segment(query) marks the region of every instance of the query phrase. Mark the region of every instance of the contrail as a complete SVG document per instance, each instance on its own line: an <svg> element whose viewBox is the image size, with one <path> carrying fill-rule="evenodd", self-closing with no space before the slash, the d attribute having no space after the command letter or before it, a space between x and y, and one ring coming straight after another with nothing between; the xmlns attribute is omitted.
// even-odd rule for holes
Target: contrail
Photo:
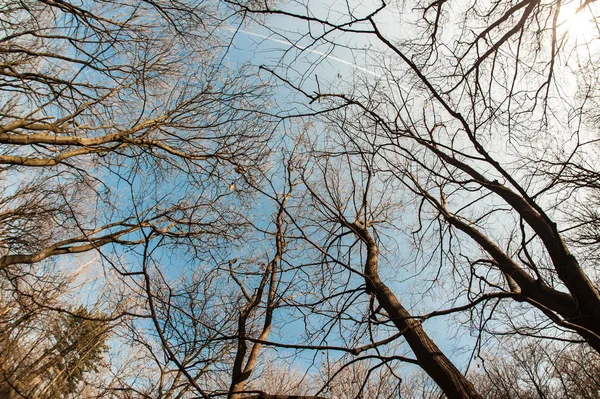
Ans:
<svg viewBox="0 0 600 399"><path fill-rule="evenodd" d="M302 51L307 51L317 55L323 56L327 58L341 63L352 67L356 69L367 73L373 76L380 77L377 73L348 61L332 55L311 48L299 46L293 43L268 36L249 31L238 29L240 30L235 30L248 36L252 36L257 37L280 44L295 48Z"/></svg>

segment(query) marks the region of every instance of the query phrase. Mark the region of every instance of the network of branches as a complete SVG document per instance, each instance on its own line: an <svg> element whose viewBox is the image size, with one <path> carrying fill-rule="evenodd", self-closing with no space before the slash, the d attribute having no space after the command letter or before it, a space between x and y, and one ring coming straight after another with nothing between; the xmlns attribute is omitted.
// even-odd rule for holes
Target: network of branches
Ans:
<svg viewBox="0 0 600 399"><path fill-rule="evenodd" d="M225 398L229 399L504 398L596 398L600 390L600 75L600 9L595 0L512 0L504 1L404 0L395 2L212 0L14 0L0 3L0 398Z"/></svg>

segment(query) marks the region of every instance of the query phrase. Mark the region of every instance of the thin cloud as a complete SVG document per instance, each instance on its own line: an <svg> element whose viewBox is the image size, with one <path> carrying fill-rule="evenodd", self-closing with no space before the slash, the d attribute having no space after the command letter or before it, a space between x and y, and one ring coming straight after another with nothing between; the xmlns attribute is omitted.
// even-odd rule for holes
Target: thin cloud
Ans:
<svg viewBox="0 0 600 399"><path fill-rule="evenodd" d="M274 38L270 36L264 35L249 31L240 29L240 30L235 31L249 36L262 38L262 39L281 44L298 49L302 51L307 51L316 55L323 56L327 58L352 67L356 69L377 77L380 75L368 69L351 62L335 56L307 47L302 47L290 42Z"/></svg>

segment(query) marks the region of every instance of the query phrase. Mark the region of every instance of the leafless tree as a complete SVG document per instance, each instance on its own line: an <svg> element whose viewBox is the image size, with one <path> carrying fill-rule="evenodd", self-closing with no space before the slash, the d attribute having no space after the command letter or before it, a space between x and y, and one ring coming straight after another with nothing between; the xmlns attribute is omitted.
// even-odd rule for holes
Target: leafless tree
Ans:
<svg viewBox="0 0 600 399"><path fill-rule="evenodd" d="M304 111L295 109L283 117L318 117L322 128L338 131L334 148L326 148L326 156L345 160L342 169L362 167L349 158L368 158L368 174L387 184L378 190L396 195L388 204L403 205L404 216L393 219L392 230L407 233L415 248L413 255L429 293L446 291L443 301L451 305L441 309L430 309L423 314L391 312L401 308L390 300L395 294L376 272L376 254L385 253L389 242L375 236L379 218L365 211L367 206L386 208L364 194L370 178L353 179L350 172L332 179L324 171L321 186L312 192L323 218L318 227L337 221L339 230L323 227L335 239L318 243L327 253L351 234L359 238L366 261L364 271L352 270L365 278L364 290L378 300L372 309L384 309L389 322L395 323L417 357L419 363L449 397L460 397L453 389L465 389L464 397L478 397L458 370L449 364L433 344L420 349L411 343L412 335L421 335L422 321L435 316L464 313L474 334L477 352L490 334L542 337L588 345L600 352L600 293L598 288L597 241L598 114L595 109L599 96L594 64L598 61L597 6L594 1L524 1L501 2L407 1L389 5L383 2L359 7L348 3L334 4L323 12L283 5L236 4L247 13L286 20L298 30L269 27L278 40L287 37L290 44L278 65L263 67L306 99ZM309 78L307 73L294 75L296 66L317 54L331 66L340 58L335 51L349 48L358 57L366 52L368 75L359 64L349 84L338 83L341 76ZM425 359L431 358L448 366L442 371ZM344 264L352 264L351 249ZM385 296L377 288L389 290Z"/></svg>
<svg viewBox="0 0 600 399"><path fill-rule="evenodd" d="M177 1L94 1L84 2L22 0L0 4L0 278L5 301L22 304L16 319L43 308L42 329L52 313L57 318L69 311L64 295L70 282L63 271L81 261L104 278L98 283L114 288L109 321L121 320L120 343L145 352L148 385L140 384L133 378L115 375L106 388L114 395L155 395L173 398L193 391L205 398L213 375L211 367L225 356L228 345L211 345L214 336L226 343L218 323L227 321L226 301L211 297L212 275L203 265L217 266L248 224L243 212L250 197L245 191L265 162L273 126L268 114L267 86L256 77L256 69L229 67L225 61L233 33L244 17L221 3ZM99 290L91 283L75 285L88 294L87 305L91 307ZM207 320L214 306L223 311L218 318ZM177 266L182 272L173 278Z"/></svg>
<svg viewBox="0 0 600 399"><path fill-rule="evenodd" d="M259 282L253 284L253 292L250 291L245 281L252 283L251 275L246 275L242 281L233 269L235 261L229 263L231 277L241 291L242 295L240 299L244 305L240 307L237 326L237 345L232 370L228 399L238 399L244 396L241 392L247 391L246 386L257 364L263 343L268 340L273 324L273 314L285 294L279 290L281 275L282 261L286 248L287 225L285 211L286 206L293 193L295 183L291 180L290 165L288 165L284 179L285 189L279 197L276 192L274 199L277 204L277 210L274 219L274 253L268 263L261 261L258 266L261 270ZM262 317L262 323L253 328L256 323L257 315Z"/></svg>
<svg viewBox="0 0 600 399"><path fill-rule="evenodd" d="M486 392L489 398L591 398L597 396L599 387L598 372L598 356L593 350L577 345L568 344L566 345L554 342L527 339L522 342L514 343L511 351L499 352L495 355L489 354L483 357L480 369L474 372L472 377L481 392Z"/></svg>
<svg viewBox="0 0 600 399"><path fill-rule="evenodd" d="M600 351L600 295L598 287L598 98L598 30L596 1L404 1L391 4L333 4L328 10L265 2L108 1L70 2L22 0L0 6L0 180L0 274L9 300L62 314L66 307L51 308L45 300L65 284L53 271L88 254L99 257L94 264L116 291L113 319L124 322L118 337L143 353L137 358L151 369L137 378L113 376L107 389L114 395L150 397L276 396L280 393L249 389L263 348L270 347L313 353L313 368L332 364L315 396L336 395L336 376L362 374L357 390L345 392L354 397L368 396L377 372L402 388L399 363L419 365L449 398L481 398L485 384L472 384L467 364L442 351L427 329L429 319L455 316L472 335L472 359L485 354L491 341L507 352L511 346L491 337L548 339L571 344L581 351ZM300 101L273 118L264 85L251 69L230 69L224 61L234 29L251 16L276 35L271 43L289 42L275 65L265 65L261 72L300 95ZM355 65L351 79L320 75L319 62L346 62L347 54L368 59L368 66ZM284 339L285 321L304 326L294 341ZM282 149L284 162L277 166L275 146ZM268 241L270 250L259 257L257 249ZM568 385L569 367L562 367L563 384ZM420 294L415 302L406 287ZM286 133L274 140L274 129Z"/></svg>
<svg viewBox="0 0 600 399"><path fill-rule="evenodd" d="M220 197L235 195L227 190L240 168L249 173L260 159L262 144L268 137L257 113L247 112L259 95L260 86L250 86L242 73L227 72L221 62L217 39L220 20L210 15L210 10L180 2L132 3L91 2L84 9L70 3L32 2L7 3L3 8L2 72L4 101L2 110L3 176L7 184L18 189L6 190L4 197L6 230L15 229L16 223L26 223L24 234L3 234L2 266L33 263L54 255L87 251L112 242L135 245L145 241L140 235L169 235L176 238L195 235L201 224L193 213L202 207L205 229L212 221L216 232L218 215L207 216ZM218 187L223 190L210 198L207 194L208 187Z"/></svg>

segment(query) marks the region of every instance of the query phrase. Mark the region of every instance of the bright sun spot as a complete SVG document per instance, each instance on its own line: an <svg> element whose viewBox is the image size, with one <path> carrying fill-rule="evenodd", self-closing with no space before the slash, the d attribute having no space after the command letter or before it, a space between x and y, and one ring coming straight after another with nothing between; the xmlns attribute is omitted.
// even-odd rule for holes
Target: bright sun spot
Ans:
<svg viewBox="0 0 600 399"><path fill-rule="evenodd" d="M580 43L583 42L589 42L600 37L594 16L595 13L591 12L589 6L579 9L580 3L579 1L573 1L561 7L558 25L558 29L561 36L565 35L569 40L573 40Z"/></svg>

